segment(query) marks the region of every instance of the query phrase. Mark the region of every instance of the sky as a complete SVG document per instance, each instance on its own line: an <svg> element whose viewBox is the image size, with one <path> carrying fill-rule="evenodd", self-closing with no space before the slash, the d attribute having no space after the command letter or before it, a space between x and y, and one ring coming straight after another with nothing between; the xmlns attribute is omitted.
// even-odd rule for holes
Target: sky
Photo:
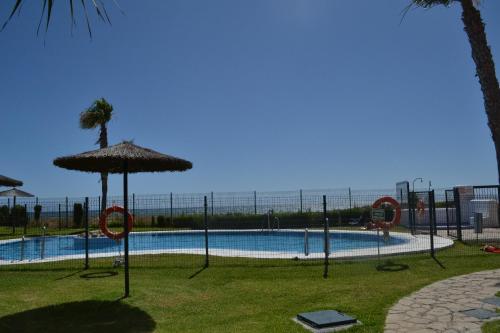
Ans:
<svg viewBox="0 0 500 333"><path fill-rule="evenodd" d="M136 144L193 161L193 169L182 173L133 174L129 179L129 191L141 194L151 193L345 188L364 189L393 188L396 182L421 177L437 188L463 184L492 184L497 180L495 155L468 41L463 30L460 5L409 11L401 22L407 0L380 1L300 0L192 0L146 1L118 0L124 14L110 1L107 7L113 25L102 24L91 12L92 39L87 32L82 11L77 9L77 26L71 32L68 6L65 1L56 1L52 21L47 33L35 34L41 8L37 1L30 1L0 35L0 141L2 154L0 174L24 180L23 189L42 197L83 196L100 195L99 175L59 169L51 163L55 157L96 149L97 130L81 130L78 126L79 113L91 105L96 98L105 97L114 107L114 114L108 128L110 144L132 139ZM481 8L495 62L500 65L500 1L483 1ZM110 176L109 194L121 194L121 177ZM13 1L1 1L0 17L7 17Z"/></svg>

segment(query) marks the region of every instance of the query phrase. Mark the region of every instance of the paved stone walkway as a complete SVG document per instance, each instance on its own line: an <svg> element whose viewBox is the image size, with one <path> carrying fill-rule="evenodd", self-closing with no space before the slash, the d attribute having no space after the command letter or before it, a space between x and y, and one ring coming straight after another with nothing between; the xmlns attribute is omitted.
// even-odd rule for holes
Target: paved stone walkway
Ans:
<svg viewBox="0 0 500 333"><path fill-rule="evenodd" d="M500 269L490 271L486 271L455 277L432 284L423 288L409 296L402 299L389 310L385 326L385 333L438 333L481 332L481 326L485 321L462 313L463 310L480 309L495 311L497 306L482 302L484 298L493 297L500 289Z"/></svg>

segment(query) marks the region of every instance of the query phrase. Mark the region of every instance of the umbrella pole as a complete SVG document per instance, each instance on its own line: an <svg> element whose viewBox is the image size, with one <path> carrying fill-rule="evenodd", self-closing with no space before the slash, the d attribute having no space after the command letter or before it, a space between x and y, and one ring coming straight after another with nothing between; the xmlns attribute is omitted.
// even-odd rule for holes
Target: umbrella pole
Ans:
<svg viewBox="0 0 500 333"><path fill-rule="evenodd" d="M125 292L124 297L129 297L129 242L128 219L128 163L125 159L124 163L123 184L123 200L124 206L123 225L125 237L124 238L124 258L125 288Z"/></svg>

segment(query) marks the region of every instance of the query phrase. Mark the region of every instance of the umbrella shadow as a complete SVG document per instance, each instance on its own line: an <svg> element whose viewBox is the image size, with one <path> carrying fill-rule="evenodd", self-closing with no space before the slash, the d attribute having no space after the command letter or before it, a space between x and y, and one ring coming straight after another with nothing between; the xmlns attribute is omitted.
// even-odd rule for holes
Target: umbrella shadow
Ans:
<svg viewBox="0 0 500 333"><path fill-rule="evenodd" d="M80 275L80 278L87 279L94 279L112 277L118 275L118 272L114 271L105 271L103 272L98 272L88 273Z"/></svg>
<svg viewBox="0 0 500 333"><path fill-rule="evenodd" d="M91 300L87 301L70 302L33 309L5 316L0 318L0 332L14 332L18 333L29 332L72 332L76 333L91 332L104 333L117 332L124 333L141 332L146 333L154 331L156 324L152 317L147 313L139 308L117 301L104 301Z"/></svg>
<svg viewBox="0 0 500 333"><path fill-rule="evenodd" d="M401 264L395 263L389 260L381 264L377 265L376 268L378 271L393 272L397 272L409 269L409 266L405 264Z"/></svg>

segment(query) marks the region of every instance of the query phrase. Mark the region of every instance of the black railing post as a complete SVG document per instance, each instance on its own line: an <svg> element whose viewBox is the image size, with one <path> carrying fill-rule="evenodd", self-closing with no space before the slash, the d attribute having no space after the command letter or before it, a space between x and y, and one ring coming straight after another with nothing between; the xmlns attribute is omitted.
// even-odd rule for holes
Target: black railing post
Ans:
<svg viewBox="0 0 500 333"><path fill-rule="evenodd" d="M324 272L323 277L326 278L328 277L329 259L328 261L329 253L329 234L328 236L329 231L328 220L327 216L326 195L323 195L323 209L324 231L324 255L325 253L324 262Z"/></svg>
<svg viewBox="0 0 500 333"><path fill-rule="evenodd" d="M428 192L429 212L429 223L430 241L430 245L431 257L433 258L435 257L434 240L434 231L435 233L434 226L435 221L434 206L434 190Z"/></svg>
<svg viewBox="0 0 500 333"><path fill-rule="evenodd" d="M85 221L84 219L85 227L85 262L84 269L88 269L89 267L89 199L87 196L85 199Z"/></svg>
<svg viewBox="0 0 500 333"><path fill-rule="evenodd" d="M446 220L447 236L450 236L450 232L449 217L449 209L448 194L448 190L445 190L445 204Z"/></svg>
<svg viewBox="0 0 500 333"><path fill-rule="evenodd" d="M133 193L132 196L132 214L135 218L135 193Z"/></svg>
<svg viewBox="0 0 500 333"><path fill-rule="evenodd" d="M215 215L214 214L214 194L215 193L211 192L211 216Z"/></svg>
<svg viewBox="0 0 500 333"><path fill-rule="evenodd" d="M254 191L254 214L257 215L257 198L256 191Z"/></svg>
<svg viewBox="0 0 500 333"><path fill-rule="evenodd" d="M170 194L170 226L173 227L173 195L171 191Z"/></svg>
<svg viewBox="0 0 500 333"><path fill-rule="evenodd" d="M204 219L205 239L205 267L206 269L209 265L209 253L208 248L209 250L208 237L208 211L207 196L204 196Z"/></svg>
<svg viewBox="0 0 500 333"><path fill-rule="evenodd" d="M461 211L460 196L458 188L455 187L454 190L455 211L455 215L457 232L457 239L462 242L462 222Z"/></svg>
<svg viewBox="0 0 500 333"><path fill-rule="evenodd" d="M352 195L350 186L348 190L349 198L349 209L351 213L352 210Z"/></svg>
<svg viewBox="0 0 500 333"><path fill-rule="evenodd" d="M13 199L13 204L11 212L12 220L12 233L14 236L15 232L15 225L17 221L17 217L18 213L16 207L16 196L14 196Z"/></svg>
<svg viewBox="0 0 500 333"><path fill-rule="evenodd" d="M26 234L27 230L27 226L29 222L29 216L27 212L28 212L27 208L27 204L24 205L24 206L26 214L24 221L24 230L23 234Z"/></svg>
<svg viewBox="0 0 500 333"><path fill-rule="evenodd" d="M61 214L61 205L59 202L58 207L58 229L61 230L62 219Z"/></svg>
<svg viewBox="0 0 500 333"><path fill-rule="evenodd" d="M66 197L65 200L65 225L67 229L69 226L69 208L68 197Z"/></svg>
<svg viewBox="0 0 500 333"><path fill-rule="evenodd" d="M303 211L303 192L301 188L299 192L300 196L300 212L302 215Z"/></svg>

